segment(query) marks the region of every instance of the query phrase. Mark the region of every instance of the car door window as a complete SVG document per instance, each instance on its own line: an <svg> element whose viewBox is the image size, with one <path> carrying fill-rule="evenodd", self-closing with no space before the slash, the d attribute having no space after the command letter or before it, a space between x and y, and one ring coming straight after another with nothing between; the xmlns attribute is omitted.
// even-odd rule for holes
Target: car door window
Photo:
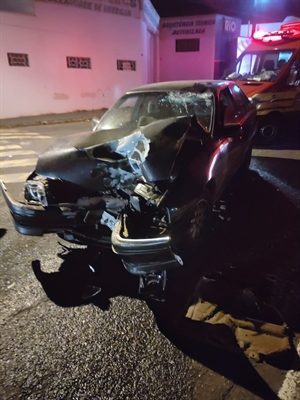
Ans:
<svg viewBox="0 0 300 400"><path fill-rule="evenodd" d="M236 107L237 113L240 116L242 116L246 114L248 110L249 101L245 94L242 91L237 85L232 85L230 88L230 92L232 93L233 99Z"/></svg>
<svg viewBox="0 0 300 400"><path fill-rule="evenodd" d="M220 92L220 98L219 96L220 102L220 119L221 123L225 124L234 123L236 122L235 117L235 106L232 95L227 87Z"/></svg>

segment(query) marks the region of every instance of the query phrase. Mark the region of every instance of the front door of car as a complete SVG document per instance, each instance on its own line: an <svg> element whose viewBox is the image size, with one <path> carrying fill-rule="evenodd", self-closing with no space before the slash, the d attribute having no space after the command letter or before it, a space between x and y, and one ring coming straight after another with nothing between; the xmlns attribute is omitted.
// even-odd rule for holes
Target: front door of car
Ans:
<svg viewBox="0 0 300 400"><path fill-rule="evenodd" d="M255 131L255 116L252 105L246 96L236 84L232 84L227 87L220 96L224 95L228 104L224 112L224 125L229 124L237 124L241 126L241 135L232 135L231 150L231 159L238 167L244 158Z"/></svg>
<svg viewBox="0 0 300 400"><path fill-rule="evenodd" d="M253 108L250 102L244 92L235 84L229 86L229 90L232 95L235 108L236 109L235 118L241 126L243 130L243 140L247 140L252 137L254 126L255 128L255 116L253 112Z"/></svg>
<svg viewBox="0 0 300 400"><path fill-rule="evenodd" d="M219 120L221 126L229 126L224 131L219 140L218 145L212 156L211 169L209 175L209 179L213 179L216 184L216 198L220 195L227 185L241 164L246 154L251 136L252 123L252 119L249 114L253 113L251 104L247 98L240 90L237 85L230 85L220 91L219 96ZM237 125L242 126L241 134L239 134Z"/></svg>

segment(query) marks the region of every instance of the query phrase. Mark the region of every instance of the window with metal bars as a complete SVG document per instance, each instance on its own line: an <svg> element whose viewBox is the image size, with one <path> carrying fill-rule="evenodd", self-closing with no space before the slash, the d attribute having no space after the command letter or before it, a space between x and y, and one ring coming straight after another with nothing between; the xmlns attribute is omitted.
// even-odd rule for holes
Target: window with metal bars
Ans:
<svg viewBox="0 0 300 400"><path fill-rule="evenodd" d="M7 53L8 58L8 62L10 66L18 66L29 67L29 61L28 54L14 53Z"/></svg>
<svg viewBox="0 0 300 400"><path fill-rule="evenodd" d="M124 60L117 60L117 70L121 70L126 71L124 70L132 71L136 71L136 61Z"/></svg>
<svg viewBox="0 0 300 400"><path fill-rule="evenodd" d="M91 58L85 57L67 57L67 67L70 68L89 69L91 69Z"/></svg>
<svg viewBox="0 0 300 400"><path fill-rule="evenodd" d="M176 52L195 52L200 50L200 41L198 38L195 38L191 39L177 39L176 42Z"/></svg>

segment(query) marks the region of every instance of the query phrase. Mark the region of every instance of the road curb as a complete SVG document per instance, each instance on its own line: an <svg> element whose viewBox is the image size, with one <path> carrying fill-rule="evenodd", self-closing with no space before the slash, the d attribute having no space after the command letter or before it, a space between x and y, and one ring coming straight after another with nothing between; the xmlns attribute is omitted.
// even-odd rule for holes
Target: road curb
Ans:
<svg viewBox="0 0 300 400"><path fill-rule="evenodd" d="M67 123L78 122L91 121L92 118L76 118L72 119L60 120L46 121L48 120L38 121L26 122L10 124L6 124L2 125L0 122L0 128L10 128L28 126L48 125L55 124L60 124Z"/></svg>
<svg viewBox="0 0 300 400"><path fill-rule="evenodd" d="M94 110L83 112L66 113L55 115L44 115L4 119L0 120L0 129L16 128L17 127L32 126L45 125L58 124L91 121L94 117L101 118L107 109L100 109L98 110Z"/></svg>

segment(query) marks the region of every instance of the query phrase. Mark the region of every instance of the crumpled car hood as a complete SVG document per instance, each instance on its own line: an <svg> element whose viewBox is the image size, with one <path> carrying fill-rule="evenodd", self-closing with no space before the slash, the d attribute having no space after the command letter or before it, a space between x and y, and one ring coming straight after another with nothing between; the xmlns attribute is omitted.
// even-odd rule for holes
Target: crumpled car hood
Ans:
<svg viewBox="0 0 300 400"><path fill-rule="evenodd" d="M190 123L190 117L183 117L179 118L171 118L157 121L133 131L129 128L123 127L116 129L87 132L68 136L58 140L39 157L36 169L37 174L50 178L63 180L94 190L107 190L111 188L118 188L131 184L139 177L144 176L148 182L153 182L167 179L171 172L177 155L181 147Z"/></svg>

